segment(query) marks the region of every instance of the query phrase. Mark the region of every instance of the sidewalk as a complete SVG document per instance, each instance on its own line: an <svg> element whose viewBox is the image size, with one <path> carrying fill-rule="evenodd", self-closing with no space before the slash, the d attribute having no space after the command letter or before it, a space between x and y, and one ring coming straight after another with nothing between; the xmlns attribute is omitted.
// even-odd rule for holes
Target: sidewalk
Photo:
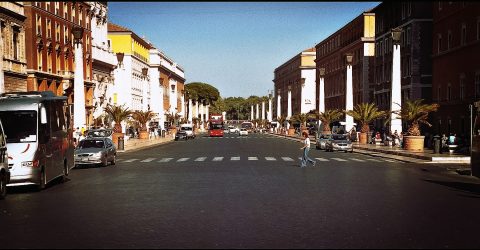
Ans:
<svg viewBox="0 0 480 250"><path fill-rule="evenodd" d="M174 140L174 135L167 135L164 137L159 137L157 136L156 138L144 139L130 138L124 142L124 150L118 150L118 152L130 152L155 146L157 145L164 144L170 142Z"/></svg>
<svg viewBox="0 0 480 250"><path fill-rule="evenodd" d="M385 154L381 156L392 158L398 160L405 157L422 160L418 161L413 160L413 162L441 163L458 164L470 164L470 156L468 156L457 154L449 154L448 152L441 154L433 154L433 150L429 149L426 149L422 152L414 152L390 146L367 144L359 144L358 142L354 142L353 145L354 151L360 153L371 154L380 153ZM292 136L269 133L271 135L282 137L287 139L300 141L303 139L297 135ZM317 142L314 136L310 136L311 143L314 144Z"/></svg>

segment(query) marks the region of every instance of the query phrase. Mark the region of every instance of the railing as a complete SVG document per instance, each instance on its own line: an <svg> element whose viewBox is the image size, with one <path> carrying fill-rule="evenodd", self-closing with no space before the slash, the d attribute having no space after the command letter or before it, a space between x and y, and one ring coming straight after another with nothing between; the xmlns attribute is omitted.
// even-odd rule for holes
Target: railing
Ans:
<svg viewBox="0 0 480 250"><path fill-rule="evenodd" d="M116 58L114 53L105 49L95 46L92 46L92 58L95 60L101 61L107 63L111 65L116 65Z"/></svg>

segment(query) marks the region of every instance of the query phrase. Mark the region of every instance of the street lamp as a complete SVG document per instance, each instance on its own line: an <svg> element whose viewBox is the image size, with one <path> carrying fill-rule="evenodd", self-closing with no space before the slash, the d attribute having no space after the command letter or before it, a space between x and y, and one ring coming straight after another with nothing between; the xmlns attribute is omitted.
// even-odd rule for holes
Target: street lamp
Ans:
<svg viewBox="0 0 480 250"><path fill-rule="evenodd" d="M125 53L121 52L116 54L118 63L118 65L120 68L123 64L124 54Z"/></svg>
<svg viewBox="0 0 480 250"><path fill-rule="evenodd" d="M399 45L400 43L401 38L402 28L398 27L397 28L393 28L391 31L393 42L395 45Z"/></svg>
<svg viewBox="0 0 480 250"><path fill-rule="evenodd" d="M74 128L80 128L86 126L86 117L84 84L83 65L83 51L82 40L84 31L81 26L74 26L72 29L72 33L74 38L75 46L75 61L74 88Z"/></svg>
<svg viewBox="0 0 480 250"><path fill-rule="evenodd" d="M346 76L346 87L345 106L346 104L345 110L350 111L348 110L353 110L353 83L352 70L353 54L351 53L347 53L346 56L347 69ZM353 117L349 115L345 115L345 131L350 131L353 127L353 121L354 123Z"/></svg>
<svg viewBox="0 0 480 250"><path fill-rule="evenodd" d="M353 61L353 54L351 53L347 53L346 55L346 59L347 65L351 65Z"/></svg>
<svg viewBox="0 0 480 250"><path fill-rule="evenodd" d="M318 107L319 112L325 112L325 85L324 83L325 69L326 68L323 67L319 68L319 109ZM319 126L321 123L321 121L319 121Z"/></svg>

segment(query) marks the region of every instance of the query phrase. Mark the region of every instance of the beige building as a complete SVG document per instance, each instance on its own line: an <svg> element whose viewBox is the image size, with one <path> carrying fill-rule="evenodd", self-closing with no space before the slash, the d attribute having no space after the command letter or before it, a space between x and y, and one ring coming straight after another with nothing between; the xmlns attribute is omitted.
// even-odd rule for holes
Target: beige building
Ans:
<svg viewBox="0 0 480 250"><path fill-rule="evenodd" d="M0 83L1 87L0 92L27 91L26 78L27 78L26 69L25 42L25 35L24 22L26 18L24 12L24 7L22 2L0 2L0 26L1 30L0 47L0 58L4 58L0 62L0 68L3 69L0 73Z"/></svg>

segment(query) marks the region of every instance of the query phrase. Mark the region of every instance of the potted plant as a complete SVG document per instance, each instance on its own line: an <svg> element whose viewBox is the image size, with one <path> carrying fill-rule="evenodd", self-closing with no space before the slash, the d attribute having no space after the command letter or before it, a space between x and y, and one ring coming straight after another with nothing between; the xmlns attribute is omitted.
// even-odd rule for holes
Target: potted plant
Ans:
<svg viewBox="0 0 480 250"><path fill-rule="evenodd" d="M123 137L121 122L125 120L130 116L132 112L128 110L128 108L123 105L120 106L116 105L111 105L109 104L105 109L105 111L111 118L115 123L112 136L112 140L114 143L114 145L118 145L118 137Z"/></svg>
<svg viewBox="0 0 480 250"><path fill-rule="evenodd" d="M297 122L298 120L298 118L296 114L290 117L290 119L287 119L288 122L290 126L289 125L288 131L288 135L294 135L295 133L295 129L293 125L293 123Z"/></svg>
<svg viewBox="0 0 480 250"><path fill-rule="evenodd" d="M154 113L152 111L148 110L149 111L136 111L132 114L132 118L139 123L140 128L139 131L139 139L148 139L148 135L149 135L146 124L154 117Z"/></svg>
<svg viewBox="0 0 480 250"><path fill-rule="evenodd" d="M343 114L340 110L336 109L330 109L332 110L327 110L324 112L320 112L318 115L319 120L322 122L323 128L322 133L331 133L331 131L330 124L335 121L338 121Z"/></svg>
<svg viewBox="0 0 480 250"><path fill-rule="evenodd" d="M424 124L430 127L433 126L427 121L429 113L437 111L440 105L435 103L431 104L423 104L423 99L417 99L415 100L409 100L402 106L401 110L393 112L398 115L401 119L406 121L409 125L404 141L405 149L412 151L422 151L424 146L424 137L426 136L421 136L420 124Z"/></svg>
<svg viewBox="0 0 480 250"><path fill-rule="evenodd" d="M308 130L306 124L306 123L308 120L309 114L303 113L299 113L301 114L297 114L297 119L299 123L300 121L300 127L301 125L300 130L303 132L301 133L306 132L308 135Z"/></svg>
<svg viewBox="0 0 480 250"><path fill-rule="evenodd" d="M277 120L279 123L281 130L283 130L284 124L286 120L286 116L283 115L279 117L278 116Z"/></svg>
<svg viewBox="0 0 480 250"><path fill-rule="evenodd" d="M362 103L356 105L353 110L344 111L344 113L351 116L358 121L361 127L359 139L359 144L367 144L367 135L370 130L369 124L373 121L377 119L386 117L389 113L386 111L380 111L377 106L373 103Z"/></svg>
<svg viewBox="0 0 480 250"><path fill-rule="evenodd" d="M194 133L197 134L199 133L199 129L198 126L199 126L198 124L200 120L198 117L193 117L192 120L194 127Z"/></svg>

